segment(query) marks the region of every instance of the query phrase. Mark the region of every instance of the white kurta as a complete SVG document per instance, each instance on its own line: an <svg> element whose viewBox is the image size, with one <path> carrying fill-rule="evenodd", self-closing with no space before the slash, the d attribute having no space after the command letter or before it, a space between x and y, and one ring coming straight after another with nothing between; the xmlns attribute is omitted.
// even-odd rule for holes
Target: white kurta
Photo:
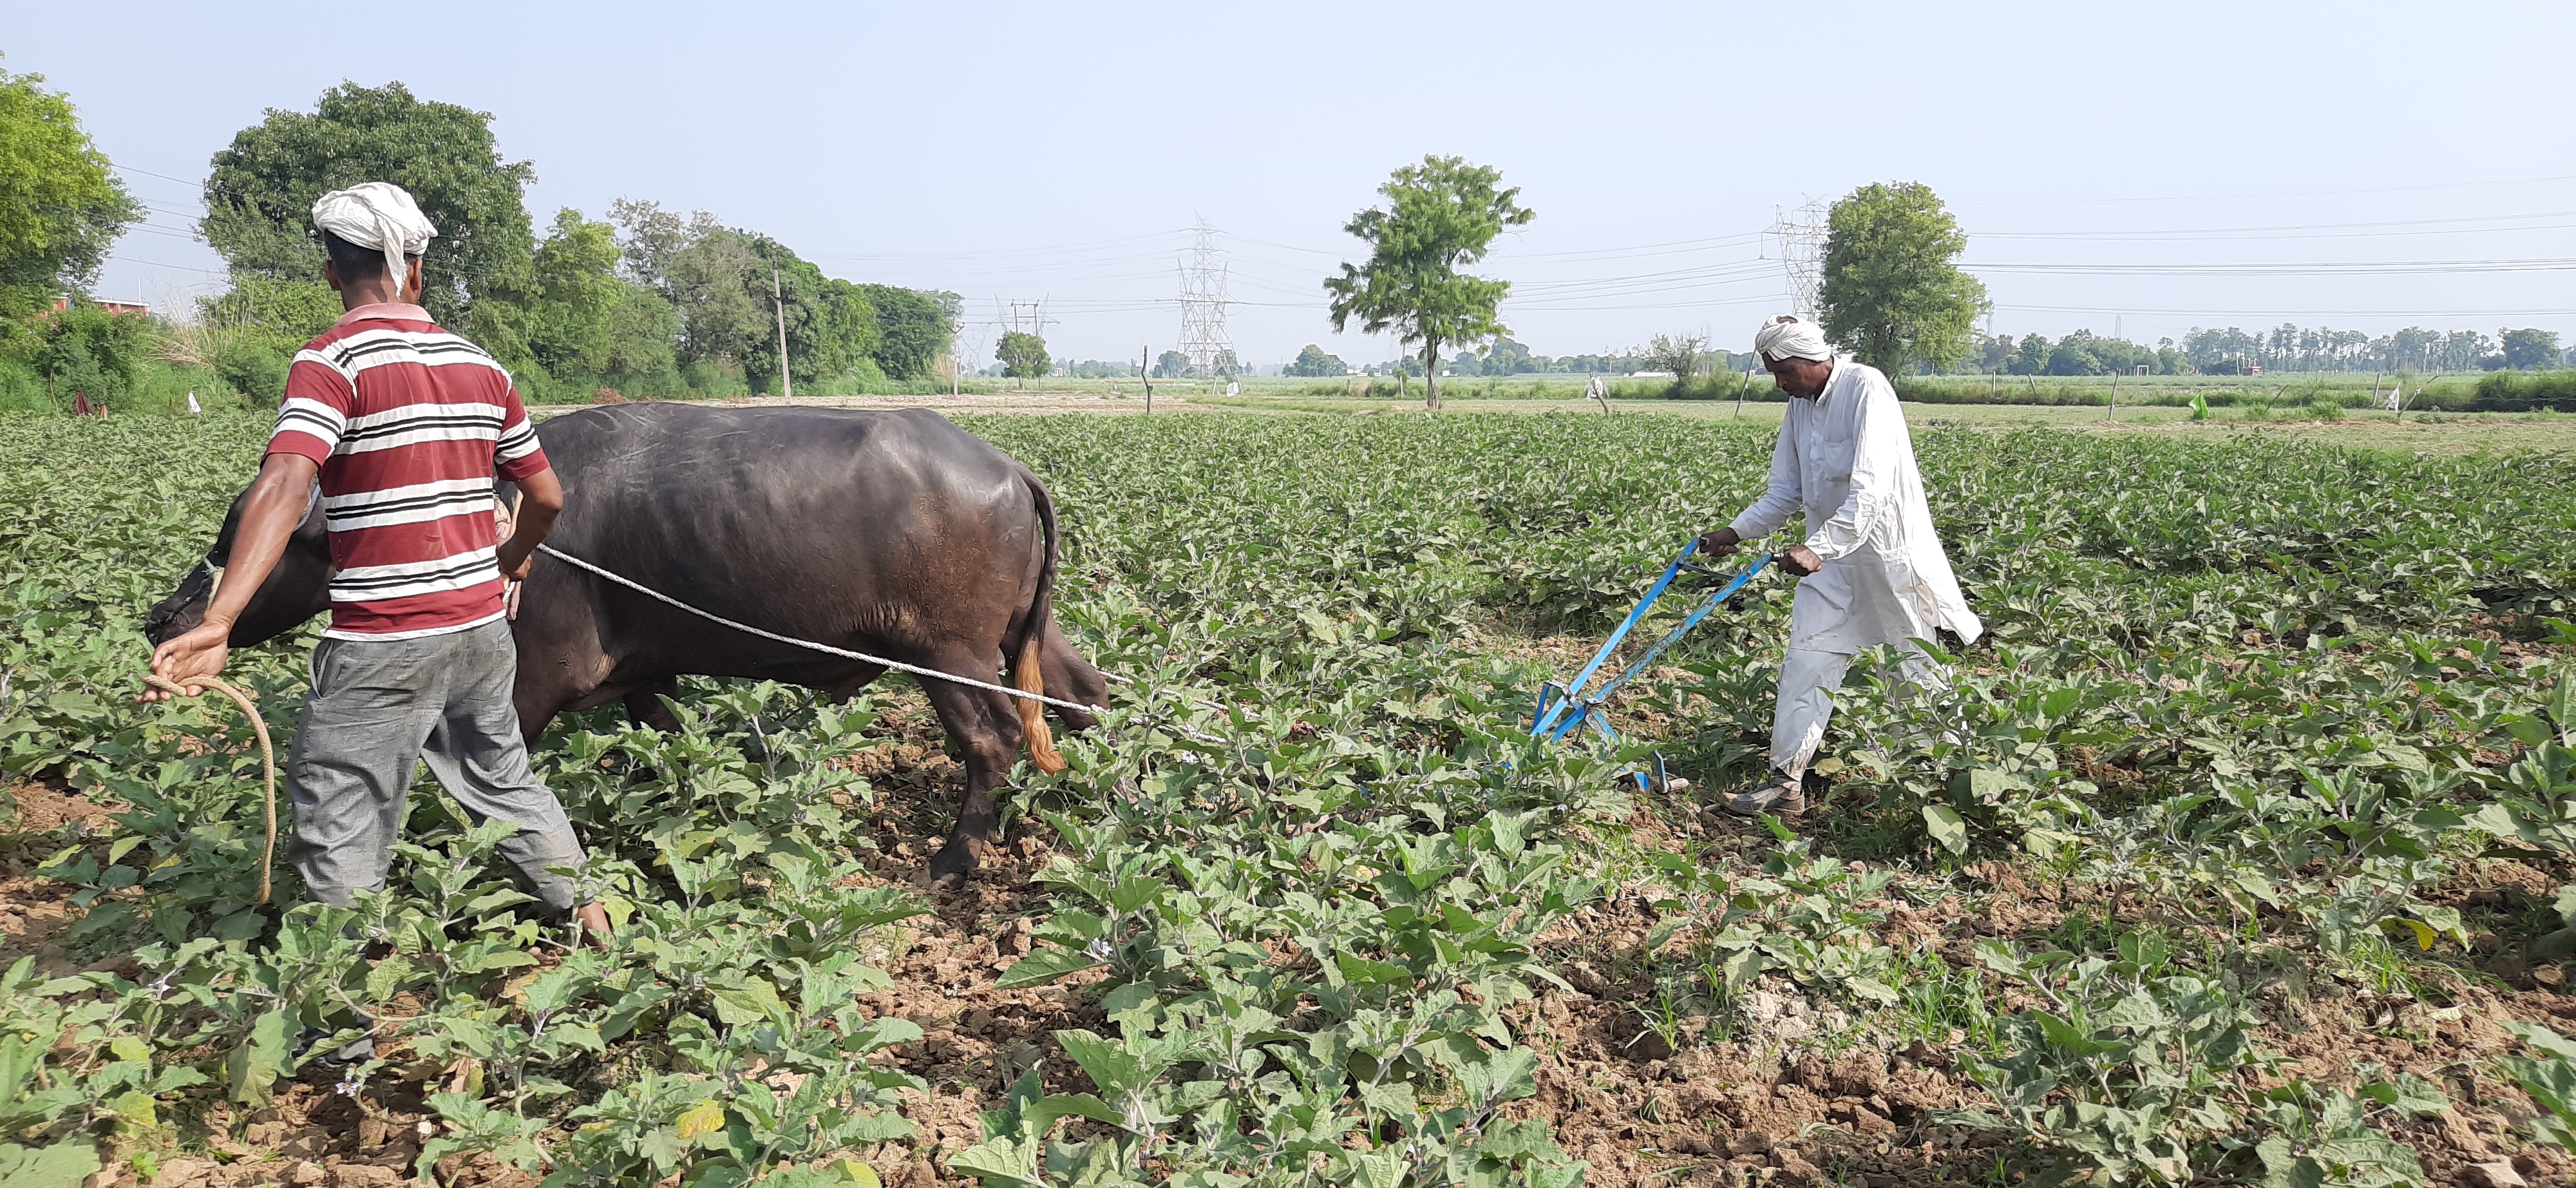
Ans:
<svg viewBox="0 0 2576 1188"><path fill-rule="evenodd" d="M1801 580L1793 600L1789 648L1851 655L1871 647L1931 636L1944 626L1971 643L1982 633L1982 624L1967 606L1935 531L1900 404L1880 371L1839 356L1825 390L1817 399L1791 399L1777 442L1766 493L1730 525L1746 541L1776 533L1801 508L1806 512L1807 544L1825 563L1819 572Z"/></svg>

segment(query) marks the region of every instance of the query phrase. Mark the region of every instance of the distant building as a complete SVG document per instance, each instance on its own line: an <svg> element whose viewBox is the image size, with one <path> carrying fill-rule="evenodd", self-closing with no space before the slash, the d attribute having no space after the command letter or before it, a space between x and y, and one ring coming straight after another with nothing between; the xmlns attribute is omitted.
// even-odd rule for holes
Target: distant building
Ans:
<svg viewBox="0 0 2576 1188"><path fill-rule="evenodd" d="M106 300L93 300L94 304L112 314L142 316L149 315L149 306L142 303L134 303ZM71 304L67 297L57 297L52 306L54 311L67 311Z"/></svg>

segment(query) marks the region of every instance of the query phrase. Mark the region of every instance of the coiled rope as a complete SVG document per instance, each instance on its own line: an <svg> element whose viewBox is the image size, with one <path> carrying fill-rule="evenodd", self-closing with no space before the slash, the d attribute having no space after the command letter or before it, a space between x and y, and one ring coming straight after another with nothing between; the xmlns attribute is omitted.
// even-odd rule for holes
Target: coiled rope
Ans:
<svg viewBox="0 0 2576 1188"><path fill-rule="evenodd" d="M252 726L260 747L263 770L265 835L257 903L266 905L270 901L277 819L275 802L276 767L271 739L263 717L248 694L234 685L215 677L200 676L189 679L188 685L222 693L240 707ZM193 696L188 687L154 674L147 674L144 679L146 686L183 698Z"/></svg>

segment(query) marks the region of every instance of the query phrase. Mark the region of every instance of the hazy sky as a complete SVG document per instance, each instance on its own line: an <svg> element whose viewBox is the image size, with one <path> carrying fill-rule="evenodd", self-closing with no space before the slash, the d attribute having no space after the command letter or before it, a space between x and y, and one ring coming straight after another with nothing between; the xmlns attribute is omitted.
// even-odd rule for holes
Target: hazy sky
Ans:
<svg viewBox="0 0 2576 1188"><path fill-rule="evenodd" d="M1759 236L1777 210L1887 179L1931 184L1961 217L2000 332L2114 331L2149 342L2199 325L2476 328L2539 325L2576 337L2576 156L2565 86L2576 4L1841 4L761 5L92 5L0 0L0 64L69 92L90 131L155 213L117 245L99 293L166 304L220 286L220 260L191 234L207 158L270 107L307 109L329 85L403 80L422 96L492 112L502 151L537 168L527 204L540 227L563 205L600 215L614 197L651 198L775 236L834 275L964 293L971 337L989 339L997 301L1045 299L1058 358L1128 358L1177 338L1176 266L1200 218L1218 228L1232 283L1231 333L1247 362L1278 362L1314 341L1356 363L1391 357L1393 344L1331 335L1317 280L1356 249L1339 228L1397 165L1435 151L1497 166L1539 218L1501 242L1482 270L1516 283L1505 320L1539 354L1615 351L1659 331L1706 331L1737 350L1788 289Z"/></svg>

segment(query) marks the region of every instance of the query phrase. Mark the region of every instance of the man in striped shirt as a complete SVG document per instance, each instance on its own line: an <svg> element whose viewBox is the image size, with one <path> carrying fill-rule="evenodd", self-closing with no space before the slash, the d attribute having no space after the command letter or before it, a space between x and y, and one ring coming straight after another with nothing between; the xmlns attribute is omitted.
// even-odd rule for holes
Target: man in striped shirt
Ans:
<svg viewBox="0 0 2576 1188"><path fill-rule="evenodd" d="M531 773L512 698L516 655L504 608L505 580L519 580L562 506L562 493L507 372L476 345L435 325L421 306L421 250L435 231L398 186L372 183L325 195L314 211L329 258L324 276L343 297L345 316L296 355L267 454L244 507L228 569L199 627L160 646L153 670L178 685L220 672L231 628L318 497L332 546L331 621L312 657L312 686L289 761L295 831L289 854L315 900L350 907L357 892L382 890L419 762L476 818L511 821L519 830L498 846L545 909L604 936L607 917L597 903L576 905L576 887L561 871L581 865L584 853L557 798ZM523 494L510 539L497 539L495 471Z"/></svg>

